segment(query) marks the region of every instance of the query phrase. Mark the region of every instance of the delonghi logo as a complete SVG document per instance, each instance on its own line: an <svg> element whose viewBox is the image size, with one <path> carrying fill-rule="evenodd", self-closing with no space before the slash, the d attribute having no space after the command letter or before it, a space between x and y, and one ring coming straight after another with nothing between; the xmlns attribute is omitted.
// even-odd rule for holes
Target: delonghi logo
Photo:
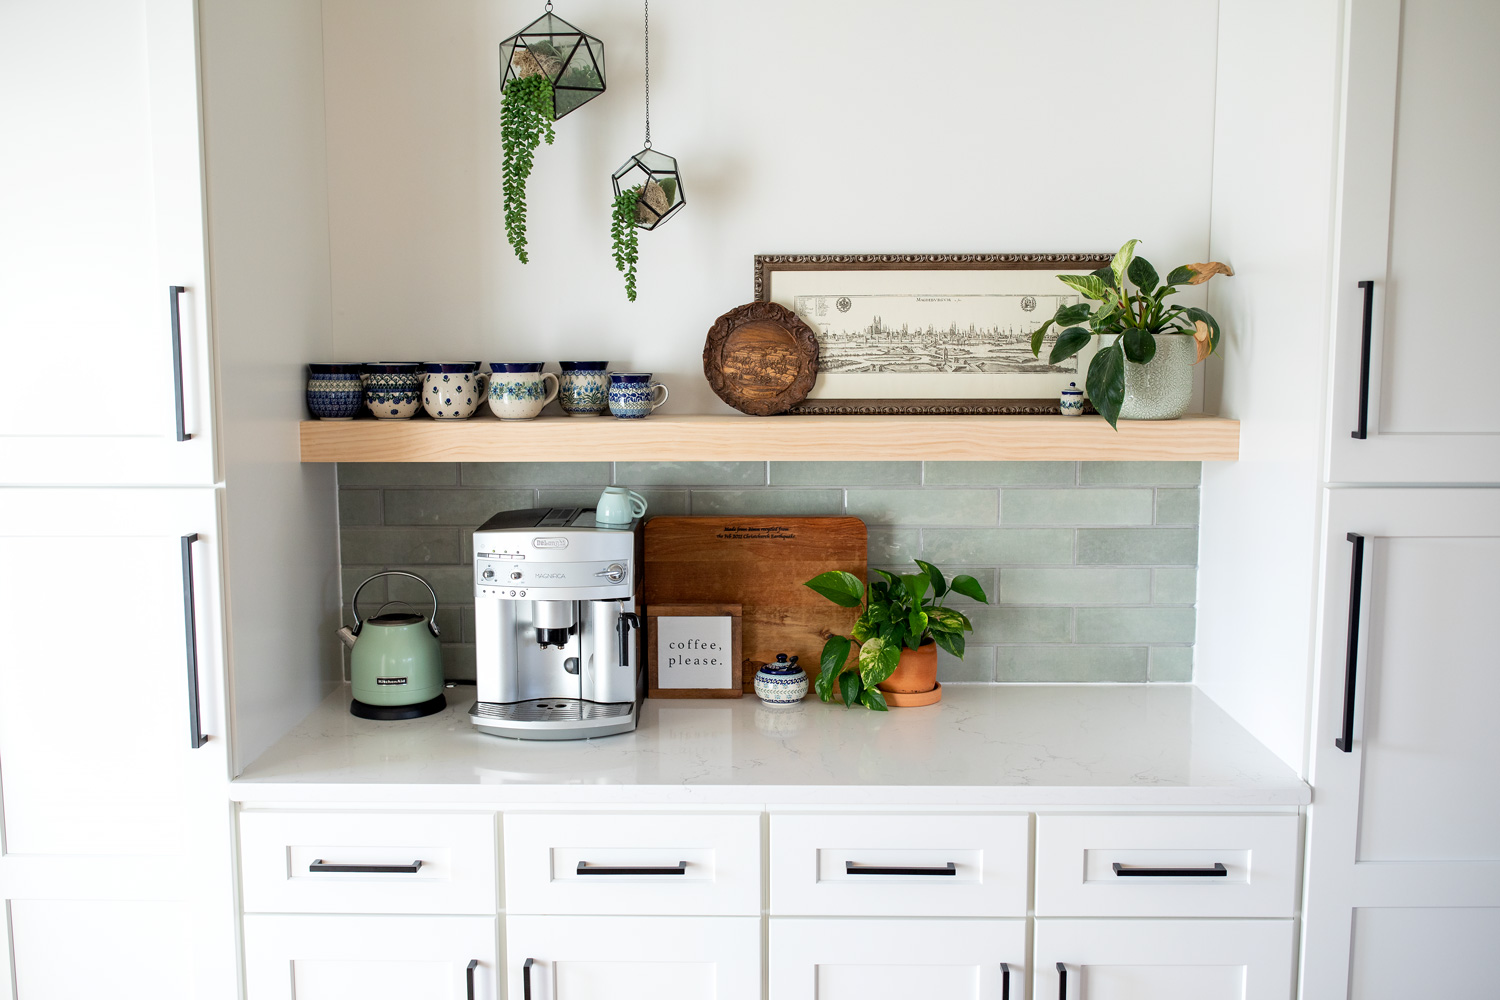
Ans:
<svg viewBox="0 0 1500 1000"><path fill-rule="evenodd" d="M534 576L538 579L566 579L566 573L535 573Z"/></svg>
<svg viewBox="0 0 1500 1000"><path fill-rule="evenodd" d="M568 538L559 536L552 536L550 537L538 537L533 540L533 547L540 549L562 549L568 547Z"/></svg>

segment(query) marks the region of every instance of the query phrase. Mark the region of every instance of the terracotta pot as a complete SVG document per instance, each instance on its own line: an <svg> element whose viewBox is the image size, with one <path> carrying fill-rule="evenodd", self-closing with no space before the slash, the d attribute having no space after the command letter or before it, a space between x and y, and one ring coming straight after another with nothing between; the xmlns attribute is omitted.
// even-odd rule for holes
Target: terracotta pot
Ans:
<svg viewBox="0 0 1500 1000"><path fill-rule="evenodd" d="M888 679L876 686L882 691L900 693L925 693L933 690L937 683L937 645L929 641L916 650L903 648L898 666Z"/></svg>

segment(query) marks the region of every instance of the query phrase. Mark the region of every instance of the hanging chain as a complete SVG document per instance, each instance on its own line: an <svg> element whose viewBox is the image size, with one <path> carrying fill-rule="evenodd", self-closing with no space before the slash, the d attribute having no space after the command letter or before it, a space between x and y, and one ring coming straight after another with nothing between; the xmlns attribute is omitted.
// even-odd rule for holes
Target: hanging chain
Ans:
<svg viewBox="0 0 1500 1000"><path fill-rule="evenodd" d="M553 9L553 4L551 0L547 0L545 7L545 13L551 13Z"/></svg>
<svg viewBox="0 0 1500 1000"><path fill-rule="evenodd" d="M650 150L651 144L649 101L649 0L644 0L644 31L645 53L645 148Z"/></svg>

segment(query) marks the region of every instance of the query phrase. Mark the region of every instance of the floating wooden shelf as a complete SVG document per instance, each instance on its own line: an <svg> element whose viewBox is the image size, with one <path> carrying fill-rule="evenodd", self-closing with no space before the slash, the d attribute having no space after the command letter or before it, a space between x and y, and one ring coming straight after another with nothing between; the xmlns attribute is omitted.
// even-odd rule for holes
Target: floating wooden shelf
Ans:
<svg viewBox="0 0 1500 1000"><path fill-rule="evenodd" d="M450 422L419 418L402 421L306 421L301 424L302 462L470 462L870 460L1234 461L1239 455L1239 421L1195 414L1172 421L1120 421L1118 433L1098 416L822 416L658 415L643 419L545 417L508 423L486 416Z"/></svg>

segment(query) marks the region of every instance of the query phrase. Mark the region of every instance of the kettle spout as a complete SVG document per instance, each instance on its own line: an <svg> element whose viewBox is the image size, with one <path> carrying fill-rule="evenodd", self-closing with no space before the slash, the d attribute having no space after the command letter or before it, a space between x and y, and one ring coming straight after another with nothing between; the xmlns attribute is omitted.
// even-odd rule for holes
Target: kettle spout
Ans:
<svg viewBox="0 0 1500 1000"><path fill-rule="evenodd" d="M348 627L341 627L337 632L339 639L348 647L352 649L355 645L357 640L352 630Z"/></svg>

